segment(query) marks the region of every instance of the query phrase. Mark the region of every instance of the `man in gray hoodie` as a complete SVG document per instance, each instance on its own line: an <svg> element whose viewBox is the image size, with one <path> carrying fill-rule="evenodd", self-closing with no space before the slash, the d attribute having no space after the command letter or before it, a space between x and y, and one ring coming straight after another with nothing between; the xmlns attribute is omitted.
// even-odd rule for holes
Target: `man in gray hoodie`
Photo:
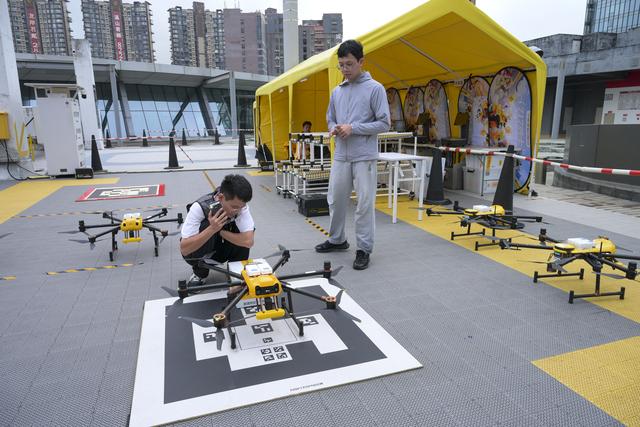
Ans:
<svg viewBox="0 0 640 427"><path fill-rule="evenodd" d="M375 229L375 201L377 182L377 169L378 149L377 134L388 131L390 127L390 115L385 88L379 83L372 79L370 74L362 70L364 59L362 44L354 40L347 40L340 45L337 52L339 67L345 80L332 91L327 114L327 121L330 134L335 136L335 150L331 169L327 199L330 211L330 239L314 247L318 253L349 249L345 231L346 212L354 186L357 198L357 205L355 213L355 222L357 250L353 268L359 270L367 269L369 262L369 256L373 249Z"/></svg>

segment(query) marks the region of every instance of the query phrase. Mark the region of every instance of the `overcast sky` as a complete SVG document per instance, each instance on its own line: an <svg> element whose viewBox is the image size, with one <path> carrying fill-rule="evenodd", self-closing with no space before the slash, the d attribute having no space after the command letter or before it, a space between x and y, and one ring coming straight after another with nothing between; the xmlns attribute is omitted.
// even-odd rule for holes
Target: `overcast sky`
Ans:
<svg viewBox="0 0 640 427"><path fill-rule="evenodd" d="M582 34L584 23L586 0L477 0L477 6L499 24L523 41L543 36L561 33ZM323 13L343 13L343 39L355 38L374 29L422 4L424 0L303 0L299 0L298 17L300 21L304 19L320 19ZM192 0L153 0L152 5L154 38L157 63L170 63L170 49L168 15L167 9L178 5L184 8L191 8ZM272 6L282 13L282 0L246 0L238 1L204 0L205 8L211 9L239 7L246 12L265 9ZM84 37L80 0L71 0L68 4L71 13L73 36L77 38ZM123 0L128 3L133 0Z"/></svg>

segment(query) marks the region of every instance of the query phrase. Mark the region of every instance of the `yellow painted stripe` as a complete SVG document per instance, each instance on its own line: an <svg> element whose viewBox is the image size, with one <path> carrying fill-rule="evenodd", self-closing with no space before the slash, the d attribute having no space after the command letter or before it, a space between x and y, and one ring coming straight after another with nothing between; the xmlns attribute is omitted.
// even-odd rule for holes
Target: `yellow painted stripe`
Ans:
<svg viewBox="0 0 640 427"><path fill-rule="evenodd" d="M590 302L636 322L640 323L640 287L638 283L627 280L618 280L601 275L601 292L618 291L622 285L626 288L625 299L621 300L617 297L586 298ZM398 219L406 222L432 234L449 241L451 232L461 233L467 229L459 226L459 219L454 215L428 216L424 213L422 221L418 221L417 200L410 201L407 195L398 198ZM546 273L545 265L532 263L529 261L546 261L550 251L530 249L524 249L519 251L509 250L502 250L498 246L481 248L476 253L531 277L536 270L542 273ZM582 261L577 261L564 267L570 272L578 272L581 267L585 269L584 279L580 280L576 277L541 279L539 281L565 291L574 290L578 293L592 293L595 286L595 278L590 267ZM491 242L478 236L457 237L452 243L473 251L475 242L487 243ZM533 236L525 233L521 230L497 230L497 237L521 236L526 235L537 240L537 236ZM387 208L387 197L380 197L376 204L378 210L391 216L391 209ZM524 237L517 237L514 242L534 244L536 243ZM481 231L482 227L474 224L471 231ZM569 238L578 236L551 235L557 238ZM445 208L435 206L438 211ZM614 272L608 268L603 271Z"/></svg>
<svg viewBox="0 0 640 427"><path fill-rule="evenodd" d="M602 345L534 361L533 364L589 401L619 421L629 426L640 426L640 337L634 337Z"/></svg>
<svg viewBox="0 0 640 427"><path fill-rule="evenodd" d="M68 186L87 186L101 184L113 184L118 182L120 178L101 178L97 179L89 179L85 180L65 179L41 181L33 181L21 182L4 190L0 191L0 224L17 215L59 189Z"/></svg>
<svg viewBox="0 0 640 427"><path fill-rule="evenodd" d="M112 269L124 267L130 267L134 265L139 265L144 263L140 262L136 264L132 263L125 263L117 265L108 265L96 267L88 267L82 268L68 269L56 272L50 272L44 273L47 275L56 275L68 273L75 273L87 271L92 271L108 269Z"/></svg>
<svg viewBox="0 0 640 427"><path fill-rule="evenodd" d="M11 281L16 279L16 276L3 276L5 277L0 277L0 280L7 281Z"/></svg>
<svg viewBox="0 0 640 427"><path fill-rule="evenodd" d="M247 171L246 173L251 176L273 176L275 172L271 171L265 171L257 170L253 170L251 171Z"/></svg>
<svg viewBox="0 0 640 427"><path fill-rule="evenodd" d="M207 172L203 170L204 171L202 171L206 179L210 185L211 187L214 191L216 190L216 186L207 173Z"/></svg>

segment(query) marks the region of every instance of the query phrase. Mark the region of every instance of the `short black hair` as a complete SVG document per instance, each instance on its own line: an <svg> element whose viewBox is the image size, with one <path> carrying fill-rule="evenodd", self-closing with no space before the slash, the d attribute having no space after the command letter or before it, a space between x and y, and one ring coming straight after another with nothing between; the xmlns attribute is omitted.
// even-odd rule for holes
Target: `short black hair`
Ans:
<svg viewBox="0 0 640 427"><path fill-rule="evenodd" d="M351 54L358 60L364 57L363 47L361 43L355 40L351 39L345 41L341 43L338 49L337 54L338 58L342 58L348 56L346 55Z"/></svg>
<svg viewBox="0 0 640 427"><path fill-rule="evenodd" d="M307 120L308 121L304 121L302 124L303 127L308 124L310 126L312 126L312 123L311 122Z"/></svg>
<svg viewBox="0 0 640 427"><path fill-rule="evenodd" d="M245 177L237 174L231 174L226 176L225 177L220 186L220 191L224 196L226 200L230 200L237 198L247 204L252 198L252 189L251 185Z"/></svg>

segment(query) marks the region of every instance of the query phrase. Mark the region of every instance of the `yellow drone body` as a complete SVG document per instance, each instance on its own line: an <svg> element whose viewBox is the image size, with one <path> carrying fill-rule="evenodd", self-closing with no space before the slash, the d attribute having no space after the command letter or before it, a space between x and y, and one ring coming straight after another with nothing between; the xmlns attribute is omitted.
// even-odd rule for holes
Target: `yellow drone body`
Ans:
<svg viewBox="0 0 640 427"><path fill-rule="evenodd" d="M143 227L143 221L142 217L140 213L132 213L128 214L125 214L120 225L120 229L124 234L123 243L139 242L142 240L140 236L140 231Z"/></svg>
<svg viewBox="0 0 640 427"><path fill-rule="evenodd" d="M282 291L281 283L273 273L271 267L264 261L259 261L247 260L241 262L244 267L241 273L249 291L244 295L242 299L264 299L272 297L277 297ZM270 305L264 309L256 313L256 319L260 320L284 317L286 313L283 308L270 308Z"/></svg>
<svg viewBox="0 0 640 427"><path fill-rule="evenodd" d="M564 242L556 243L553 248L554 252L557 256L565 256L578 254L597 253L609 253L614 254L616 251L616 246L611 240L605 237L598 237L597 239L591 240L579 238L568 239Z"/></svg>
<svg viewBox="0 0 640 427"><path fill-rule="evenodd" d="M495 216L505 216L505 211L503 207L499 205L493 205L489 206L481 205L474 205L473 207L464 210L464 214L471 217L486 216L494 215Z"/></svg>

